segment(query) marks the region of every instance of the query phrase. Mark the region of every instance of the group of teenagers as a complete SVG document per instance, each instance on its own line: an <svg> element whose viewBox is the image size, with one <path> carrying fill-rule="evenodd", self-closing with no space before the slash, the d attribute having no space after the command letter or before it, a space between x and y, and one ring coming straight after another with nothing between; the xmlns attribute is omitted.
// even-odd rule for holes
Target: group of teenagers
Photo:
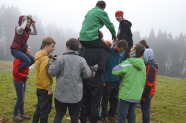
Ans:
<svg viewBox="0 0 186 123"><path fill-rule="evenodd" d="M32 16L19 16L18 26L16 26L14 39L11 46L11 53L15 58L13 65L13 75L14 85L16 90L17 100L14 107L13 117L13 121L21 121L24 119L31 119L31 116L26 115L24 111L24 101L26 85L26 82L29 77L29 67L35 62L35 78L34 82L36 86L37 106L33 116L32 123L48 123L48 116L52 107L53 91L52 87L53 81L52 77L56 77L55 98L54 97L56 114L54 119L54 123L61 123L68 107L71 123L78 123L78 119L80 119L81 123L86 123L88 117L90 117L90 123L97 123L100 116L103 123L111 122L114 123L125 123L127 118L128 123L136 123L136 107L139 102L141 106L143 123L150 123L150 110L151 100L155 93L157 70L157 64L153 61L154 54L152 49L148 46L146 40L141 40L138 44L133 45L132 35L130 27L132 25L130 21L124 19L122 10L116 11L115 14L116 20L120 23L118 32L116 37L115 27L104 10L107 4L103 1L98 1L95 7L87 13L83 22L79 37L78 39L72 38L66 41L66 51L61 55L51 55L55 47L56 43L52 37L44 37L41 43L41 47L35 55L35 59L30 53L31 47L26 43L30 35L37 35L37 30L35 26L35 22L32 18ZM108 28L112 35L113 42L103 41L103 34L99 29L105 25ZM33 31L31 30L31 26L33 27Z"/></svg>

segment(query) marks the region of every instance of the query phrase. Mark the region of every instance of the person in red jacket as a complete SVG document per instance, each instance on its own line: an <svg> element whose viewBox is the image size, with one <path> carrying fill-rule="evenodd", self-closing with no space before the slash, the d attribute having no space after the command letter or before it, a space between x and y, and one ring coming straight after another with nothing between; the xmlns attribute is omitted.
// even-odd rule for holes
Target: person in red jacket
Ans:
<svg viewBox="0 0 186 123"><path fill-rule="evenodd" d="M16 58L13 63L13 74L14 86L16 91L17 99L14 107L13 120L13 121L17 121L18 122L23 120L24 119L31 119L31 117L26 115L24 112L24 101L26 85L26 82L29 77L29 66L28 66L24 69L21 71L19 71L19 69L20 65L24 62L23 61L17 58ZM26 45L24 45L21 49L25 54L26 55L28 56L30 53L30 46ZM18 112L20 113L20 117L18 116Z"/></svg>
<svg viewBox="0 0 186 123"><path fill-rule="evenodd" d="M158 69L157 65L154 61L153 59L154 55L153 50L150 48L148 48L146 47L144 54L145 63L146 67L146 82L144 90L142 95L141 102L141 107L142 113L143 123L150 123L150 110L151 100L155 93L156 82L157 70Z"/></svg>
<svg viewBox="0 0 186 123"><path fill-rule="evenodd" d="M26 54L22 52L21 49L26 43L27 45L27 41L30 35L37 35L37 31L35 25L35 21L31 18L33 17L29 15L27 16L20 16L19 19L18 24L20 25L16 26L15 31L15 35L12 43L10 47L12 56L16 58L18 58L24 62L19 66L19 71L21 71L28 66L31 66L34 62L34 58L33 56L29 54L30 55L24 55ZM30 27L31 27L32 24L33 30L33 32Z"/></svg>

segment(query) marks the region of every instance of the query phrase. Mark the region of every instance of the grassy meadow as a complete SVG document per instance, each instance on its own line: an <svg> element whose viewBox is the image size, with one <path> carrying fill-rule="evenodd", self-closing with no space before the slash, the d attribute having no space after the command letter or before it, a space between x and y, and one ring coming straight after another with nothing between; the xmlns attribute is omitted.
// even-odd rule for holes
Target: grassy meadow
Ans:
<svg viewBox="0 0 186 123"><path fill-rule="evenodd" d="M151 123L186 123L186 78L174 78L170 77L158 76L157 80L156 93L152 100L151 113ZM12 62L0 61L0 69L3 63L4 63L6 67L5 69L10 69L6 71L4 71L0 70L0 83L1 87L0 94L0 116L5 116L9 118L9 121L6 123L11 123L12 121L13 114L13 110L16 99L16 94L13 83L12 70L11 66ZM30 77L27 82L27 83L24 108L25 109L25 113L31 116L33 116L33 114L36 108L37 100L36 93L36 89L34 83L34 70L30 70ZM137 123L141 123L142 121L141 115L141 111L138 107L137 110L137 114L136 119ZM53 122L55 115L55 109L52 109L50 114L49 117L49 123L53 123ZM71 122L65 118L69 117L70 116L67 114L64 119L62 123L69 123ZM31 123L31 120L23 120L23 123ZM55 88L55 79L54 81L53 88ZM53 102L53 107L55 106Z"/></svg>

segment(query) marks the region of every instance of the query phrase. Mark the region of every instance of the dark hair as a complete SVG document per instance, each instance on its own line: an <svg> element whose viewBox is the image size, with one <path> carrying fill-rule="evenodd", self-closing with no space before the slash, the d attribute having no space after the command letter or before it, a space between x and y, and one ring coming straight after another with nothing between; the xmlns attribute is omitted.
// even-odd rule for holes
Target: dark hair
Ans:
<svg viewBox="0 0 186 123"><path fill-rule="evenodd" d="M21 49L22 52L26 53L28 46L28 44L24 44Z"/></svg>
<svg viewBox="0 0 186 123"><path fill-rule="evenodd" d="M138 43L141 44L145 47L147 46L147 44L146 40L142 40Z"/></svg>
<svg viewBox="0 0 186 123"><path fill-rule="evenodd" d="M126 40L119 40L117 43L118 48L122 48L127 50L128 48L128 44Z"/></svg>
<svg viewBox="0 0 186 123"><path fill-rule="evenodd" d="M71 49L69 50L77 51L79 47L79 41L75 38L70 38L66 43L66 47L69 47Z"/></svg>
<svg viewBox="0 0 186 123"><path fill-rule="evenodd" d="M106 3L104 1L100 0L96 3L96 6L100 7L102 9L106 8Z"/></svg>
<svg viewBox="0 0 186 123"><path fill-rule="evenodd" d="M51 37L45 37L42 41L42 46L41 47L42 49L45 48L46 45L49 45L53 43L56 44L55 40Z"/></svg>
<svg viewBox="0 0 186 123"><path fill-rule="evenodd" d="M135 44L136 54L137 57L142 57L145 50L145 47L141 44L137 43L139 44Z"/></svg>

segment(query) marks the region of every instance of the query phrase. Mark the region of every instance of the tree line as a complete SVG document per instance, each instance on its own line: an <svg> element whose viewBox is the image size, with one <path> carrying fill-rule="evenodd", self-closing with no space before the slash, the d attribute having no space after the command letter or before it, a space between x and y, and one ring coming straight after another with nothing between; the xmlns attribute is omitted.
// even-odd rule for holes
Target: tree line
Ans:
<svg viewBox="0 0 186 123"><path fill-rule="evenodd" d="M145 39L150 47L154 50L155 56L155 60L158 64L159 69L158 70L158 74L163 76L180 77L186 77L186 49L185 51L186 43L186 34L180 33L180 35L175 37L170 33L164 32L163 33L160 29L156 36L154 29L152 29L149 34L149 35L145 37L141 37L139 31L134 31L133 33L133 37L134 43L136 43L143 39ZM10 46L14 37L15 32L15 28L18 24L18 19L21 14L18 8L14 6L6 8L3 4L0 8L0 59L8 60L12 60L14 59L10 53ZM40 48L41 46L41 42L42 38L46 36L50 36L54 38L56 41L57 45L56 45L54 54L59 53L61 53L65 51L65 41L70 38L73 37L78 37L78 33L75 31L71 29L64 31L64 30L60 28L55 26L55 24L51 24L45 27L42 24L37 16L33 16L33 17L36 22L36 26L38 34L38 35L34 36L30 36L28 43L31 47L32 51L31 50L31 54L35 54Z"/></svg>

